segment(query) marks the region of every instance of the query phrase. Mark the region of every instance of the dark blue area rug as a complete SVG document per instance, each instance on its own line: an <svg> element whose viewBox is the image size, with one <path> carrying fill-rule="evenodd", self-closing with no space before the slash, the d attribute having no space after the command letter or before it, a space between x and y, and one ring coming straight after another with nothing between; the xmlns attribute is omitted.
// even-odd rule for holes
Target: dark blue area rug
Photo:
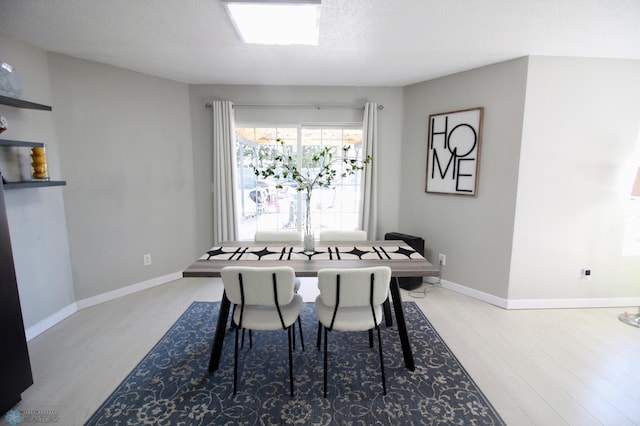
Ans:
<svg viewBox="0 0 640 426"><path fill-rule="evenodd" d="M287 337L284 331L253 333L253 348L249 350L248 337L244 348L240 353L238 394L233 397L233 333L227 335L219 369L210 375L207 370L219 302L194 302L152 350L126 378L88 421L88 425L208 425L295 424L332 425L336 424L385 425L412 424L503 425L502 419L434 329L414 302L403 303L417 368L413 373L405 368L397 330L383 326L383 344L388 395L383 394L376 346L369 348L367 333L329 333L329 396L323 399L323 355L315 347L317 324L313 304L305 303L302 314L306 351L300 351L298 335L294 357L295 398L289 396Z"/></svg>

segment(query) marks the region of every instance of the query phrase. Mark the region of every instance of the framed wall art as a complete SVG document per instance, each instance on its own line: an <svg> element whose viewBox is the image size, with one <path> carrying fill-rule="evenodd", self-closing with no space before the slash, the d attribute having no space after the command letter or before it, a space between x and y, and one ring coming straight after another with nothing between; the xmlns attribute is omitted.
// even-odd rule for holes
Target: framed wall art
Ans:
<svg viewBox="0 0 640 426"><path fill-rule="evenodd" d="M477 191L482 125L484 107L468 109L430 115L428 124L426 192L431 193L436 193L466 195L477 196Z"/></svg>

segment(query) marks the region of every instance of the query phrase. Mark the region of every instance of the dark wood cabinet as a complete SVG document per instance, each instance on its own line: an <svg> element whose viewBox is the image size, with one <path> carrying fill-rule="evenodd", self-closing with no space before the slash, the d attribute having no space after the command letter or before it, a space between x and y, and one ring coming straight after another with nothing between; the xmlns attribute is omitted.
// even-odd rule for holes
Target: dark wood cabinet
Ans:
<svg viewBox="0 0 640 426"><path fill-rule="evenodd" d="M65 185L65 181L35 180L29 181L7 182L1 178L0 183L0 356L0 415L8 411L20 401L22 392L33 384L33 380L20 302L8 224L4 194L4 190L38 187L56 186ZM50 106L4 96L0 96L0 104L15 108L48 111L52 111ZM0 147L24 147L29 148L44 147L44 143L0 139Z"/></svg>
<svg viewBox="0 0 640 426"><path fill-rule="evenodd" d="M0 413L3 414L20 401L22 392L33 384L32 374L17 284L12 251L6 210L3 185L0 185L0 341L2 345L0 352Z"/></svg>

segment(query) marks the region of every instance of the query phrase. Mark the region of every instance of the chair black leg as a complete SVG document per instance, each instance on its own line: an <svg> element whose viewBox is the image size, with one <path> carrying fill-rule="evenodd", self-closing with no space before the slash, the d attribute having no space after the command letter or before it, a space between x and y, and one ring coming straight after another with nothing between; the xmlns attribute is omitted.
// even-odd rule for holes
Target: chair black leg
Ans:
<svg viewBox="0 0 640 426"><path fill-rule="evenodd" d="M295 331L296 327L295 326L295 321L290 327L292 328L293 332L293 347L295 351L296 344Z"/></svg>
<svg viewBox="0 0 640 426"><path fill-rule="evenodd" d="M324 327L324 372L323 376L324 380L324 398L327 398L327 372L328 362L327 358L328 348L328 332L326 327Z"/></svg>
<svg viewBox="0 0 640 426"><path fill-rule="evenodd" d="M238 333L238 328L236 328L235 333L235 340L234 361L234 386L233 393L234 397L236 394L237 386L237 382L238 360L238 342L239 338Z"/></svg>
<svg viewBox="0 0 640 426"><path fill-rule="evenodd" d="M382 378L383 388L383 394L386 395L386 381L384 368L383 353L382 345L381 332L379 327L380 326L376 327L377 331L379 344L378 343L379 349L380 365Z"/></svg>
<svg viewBox="0 0 640 426"><path fill-rule="evenodd" d="M321 338L322 326L320 322L318 322L317 339L317 349L320 350L321 348Z"/></svg>
<svg viewBox="0 0 640 426"><path fill-rule="evenodd" d="M369 347L372 348L373 348L373 330L371 329L370 328L368 332L369 336Z"/></svg>
<svg viewBox="0 0 640 426"><path fill-rule="evenodd" d="M299 331L301 343L302 351L304 351L304 343L303 332L302 327L301 318L300 316L298 317ZM295 346L294 347L295 349Z"/></svg>
<svg viewBox="0 0 640 426"><path fill-rule="evenodd" d="M246 329L243 328L242 331L240 347L240 350L244 350L245 334ZM251 340L251 330L249 330L250 342L250 348L252 347Z"/></svg>
<svg viewBox="0 0 640 426"><path fill-rule="evenodd" d="M288 341L289 363L290 386L290 393L293 398L294 395L294 386L293 367L292 344L293 336L295 335L295 331L290 326L288 329Z"/></svg>

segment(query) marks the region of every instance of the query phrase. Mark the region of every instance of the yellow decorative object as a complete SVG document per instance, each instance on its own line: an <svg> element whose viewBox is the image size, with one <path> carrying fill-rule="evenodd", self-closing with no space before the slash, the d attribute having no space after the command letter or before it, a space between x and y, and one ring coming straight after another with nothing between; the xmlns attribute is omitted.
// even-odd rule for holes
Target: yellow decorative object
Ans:
<svg viewBox="0 0 640 426"><path fill-rule="evenodd" d="M32 160L32 178L37 179L42 179L47 180L49 179L47 167L46 152L45 147L34 147L31 154Z"/></svg>
<svg viewBox="0 0 640 426"><path fill-rule="evenodd" d="M36 162L32 163L32 164L34 172L39 173L46 173L47 169L47 167L46 163L34 163Z"/></svg>

